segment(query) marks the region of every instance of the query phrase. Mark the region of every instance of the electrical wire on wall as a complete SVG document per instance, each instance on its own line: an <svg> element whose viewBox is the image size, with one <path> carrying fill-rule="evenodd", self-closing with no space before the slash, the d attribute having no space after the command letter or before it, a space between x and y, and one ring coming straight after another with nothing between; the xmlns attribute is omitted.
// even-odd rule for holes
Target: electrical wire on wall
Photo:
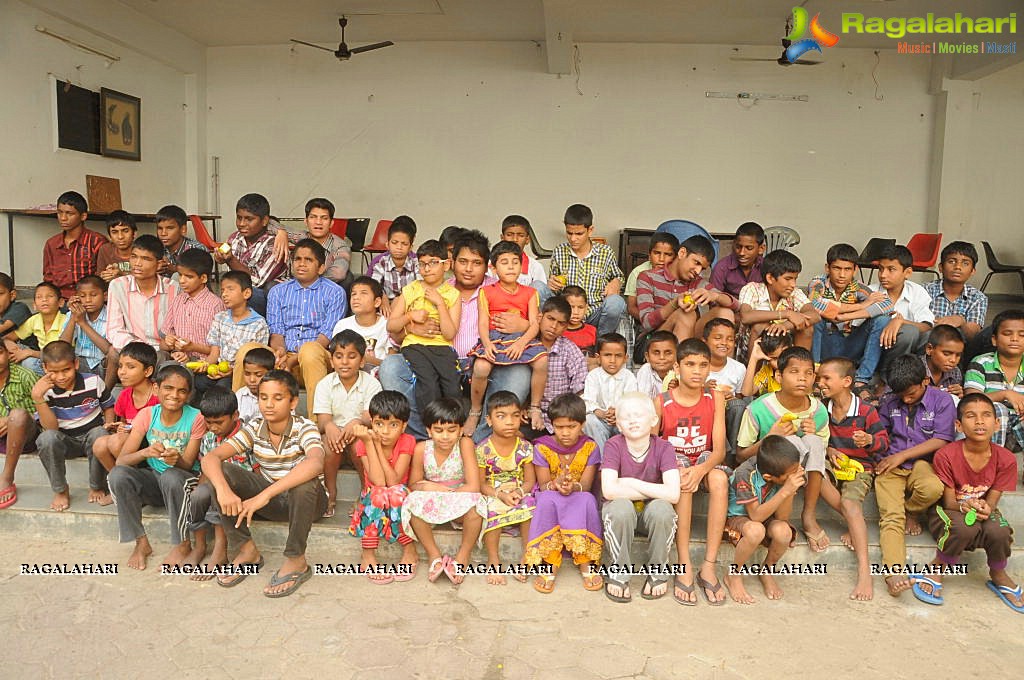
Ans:
<svg viewBox="0 0 1024 680"><path fill-rule="evenodd" d="M876 76L876 72L880 63L880 51L875 49L874 54L876 57L876 62L871 72L871 76L875 86L874 99L877 101L884 101L884 95L879 95L880 84Z"/></svg>
<svg viewBox="0 0 1024 680"><path fill-rule="evenodd" d="M573 49L573 69L575 73L575 85L578 95L583 96L584 94L580 86L582 59L580 48L578 44L574 44Z"/></svg>

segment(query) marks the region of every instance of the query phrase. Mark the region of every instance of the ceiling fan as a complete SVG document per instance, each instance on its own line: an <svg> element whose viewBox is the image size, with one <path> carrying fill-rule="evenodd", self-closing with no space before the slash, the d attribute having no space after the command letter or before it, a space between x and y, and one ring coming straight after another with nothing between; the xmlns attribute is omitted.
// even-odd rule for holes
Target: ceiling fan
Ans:
<svg viewBox="0 0 1024 680"><path fill-rule="evenodd" d="M291 42L304 45L331 52L340 60L348 60L353 55L394 45L392 41L385 41L353 48L350 49L345 42L345 29L349 21L343 15L339 20L342 35L341 42L336 50L293 38Z"/></svg>
<svg viewBox="0 0 1024 680"><path fill-rule="evenodd" d="M792 45L792 41L786 37L781 40L782 48L782 52L778 58L759 58L741 57L733 56L730 60L737 61L770 62L774 62L781 66L786 67L795 65L804 66L817 66L824 62L801 59L797 59L791 62L786 56L786 50ZM793 26L793 21L791 16L786 22L786 31L785 35L789 36L792 32ZM817 48L820 53L821 48Z"/></svg>

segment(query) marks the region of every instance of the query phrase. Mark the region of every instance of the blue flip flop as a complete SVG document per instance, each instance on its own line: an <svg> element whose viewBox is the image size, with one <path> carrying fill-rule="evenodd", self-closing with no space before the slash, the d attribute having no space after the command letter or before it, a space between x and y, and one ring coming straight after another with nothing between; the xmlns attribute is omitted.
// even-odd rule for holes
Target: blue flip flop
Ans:
<svg viewBox="0 0 1024 680"><path fill-rule="evenodd" d="M928 604L939 606L944 604L944 599L941 595L943 584L921 574L915 574L910 576L913 595L919 600ZM919 586L922 582L930 585L932 589L931 593L926 592Z"/></svg>
<svg viewBox="0 0 1024 680"><path fill-rule="evenodd" d="M1007 586L1000 586L989 580L985 585L996 594L1005 604L1018 613L1024 613L1024 606L1018 606L1011 601L1008 596L1013 596L1019 598L1022 596L1022 588L1019 584L1016 588L1011 588Z"/></svg>

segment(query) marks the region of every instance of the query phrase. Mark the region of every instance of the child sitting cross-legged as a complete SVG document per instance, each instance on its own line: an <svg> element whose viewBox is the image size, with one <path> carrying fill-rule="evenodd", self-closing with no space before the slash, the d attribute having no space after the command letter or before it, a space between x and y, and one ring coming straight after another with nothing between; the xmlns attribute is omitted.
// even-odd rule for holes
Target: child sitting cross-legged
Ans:
<svg viewBox="0 0 1024 680"><path fill-rule="evenodd" d="M679 564L685 565L686 575L675 575L673 597L680 604L690 606L698 604L694 590L694 578L706 601L713 606L721 605L725 598L716 574L717 555L724 529L728 499L728 476L731 471L722 464L725 458L725 400L722 392L705 387L710 365L710 351L703 341L691 338L678 345L676 370L678 386L660 395L654 402L661 424L659 435L673 445L680 478L680 496L676 504L677 522L676 544ZM690 533L693 498L698 489L708 492L706 555L700 569L694 577L690 565Z"/></svg>
<svg viewBox="0 0 1024 680"><path fill-rule="evenodd" d="M480 496L479 470L472 440L463 436L462 425L466 418L463 403L458 399L443 398L431 402L423 409L422 418L430 439L416 445L409 480L410 493L402 506L402 529L422 543L429 562L428 580L434 582L443 571L456 586L465 579L455 565L467 566L472 549L480 533L482 520L476 509ZM441 554L433 535L434 526L459 519L463 526L460 548L454 557Z"/></svg>
<svg viewBox="0 0 1024 680"><path fill-rule="evenodd" d="M547 375L548 360L546 347L537 339L539 332L539 297L536 289L519 284L517 280L522 270L522 252L518 244L508 241L500 241L492 248L489 259L498 278L496 283L482 287L478 299L479 311L478 329L481 339L470 355L475 357L471 386L471 407L465 431L471 437L478 423L489 378L494 366L524 364L531 366L530 421L533 429L541 429L544 425L540 404ZM524 333L503 333L494 328L493 315L513 311L530 324Z"/></svg>
<svg viewBox="0 0 1024 680"><path fill-rule="evenodd" d="M535 482L532 444L520 437L519 430L522 420L522 409L517 396L510 391L500 391L491 395L487 403L487 421L493 433L476 448L476 456L482 479L480 499L477 504L477 510L483 519L482 540L487 552L489 567L500 567L499 544L501 534L514 526L519 532L525 552L536 502L533 493ZM503 585L507 582L502 574L487 574L487 582L492 585ZM524 574L515 578L523 582L527 579Z"/></svg>
<svg viewBox="0 0 1024 680"><path fill-rule="evenodd" d="M855 552L858 564L857 583L849 598L856 600L870 600L874 596L868 556L867 528L863 513L863 500L874 484L873 466L888 449L889 435L882 425L876 410L869 402L862 400L852 392L857 368L850 359L842 357L824 359L817 372L818 385L829 413L830 438L827 453L840 493L838 498L830 490L821 494L831 504L838 499L838 507L832 506L843 515L849 531L841 537L842 543Z"/></svg>
<svg viewBox="0 0 1024 680"><path fill-rule="evenodd" d="M396 575L371 573L368 578L375 584L382 585L395 581L410 581L416 574L417 556L413 538L404 532L401 521L402 506L409 493L407 484L416 443L412 435L404 432L410 416L410 404L400 392L384 390L374 395L369 404L370 428L358 425L353 429L356 436L354 452L363 475L363 486L348 530L349 534L361 539L362 555L361 563L364 569L377 565L376 552L382 539L388 543L397 543L402 546L401 564L409 565L410 573Z"/></svg>
<svg viewBox="0 0 1024 680"><path fill-rule="evenodd" d="M383 389L378 380L362 370L366 348L365 340L355 330L343 330L332 338L328 347L333 372L325 377L316 385L313 412L319 428L323 431L326 458L324 465L325 485L328 495L328 502L325 517L332 517L335 511L337 494L337 475L345 452L355 442L357 426L368 426L372 422L368 411L370 400Z"/></svg>
<svg viewBox="0 0 1024 680"><path fill-rule="evenodd" d="M227 564L227 542L213 488L202 474L195 484L186 482L183 516L188 518L188 530L198 536L213 527L214 541L206 567L220 566ZM203 394L199 407L207 428L201 440L199 454L200 459L237 433L241 427L235 395L224 387L215 386L210 388ZM257 466L252 459L251 453L245 452L233 456L230 461L251 472ZM212 580L216 574L208 569L192 574L191 580L201 582Z"/></svg>
<svg viewBox="0 0 1024 680"><path fill-rule="evenodd" d="M580 571L585 589L589 591L601 590L603 579L593 568L601 559L603 535L596 494L592 493L600 460L600 449L582 431L586 416L586 405L579 396L569 393L552 399L547 415L553 426L554 434L541 436L535 443L533 462L537 481L536 505L524 556L524 563L534 566L546 563L552 567L552 574L538 575L533 584L537 591L546 594L552 592L564 550L569 552Z"/></svg>
<svg viewBox="0 0 1024 680"><path fill-rule="evenodd" d="M610 333L599 338L597 344L599 365L588 373L582 394L588 410L587 422L584 428L585 433L593 439L603 451L604 445L610 437L618 433L615 404L625 393L637 391L637 381L633 373L624 368L627 358L627 340L618 333Z"/></svg>
<svg viewBox="0 0 1024 680"><path fill-rule="evenodd" d="M974 393L967 396L959 404L957 410L957 429L965 435L965 439L948 444L936 452L933 463L936 474L943 484L943 499L927 512L928 527L937 542L936 556L931 564L936 567L959 564L962 552L983 548L988 558L989 578L986 585L1008 606L1018 613L1024 613L1024 593L1005 570L1011 553L1012 528L997 506L1003 493L1016 490L1017 460L1006 448L990 442L996 426L995 410L991 401L986 395ZM927 576L919 575L912 576L914 595L921 601L935 605L943 604L943 579L938 571Z"/></svg>
<svg viewBox="0 0 1024 680"><path fill-rule="evenodd" d="M145 408L157 405L159 401L153 377L158 357L155 348L143 342L130 342L123 348L118 357L117 375L124 388L119 395L114 405L114 413L116 420L107 426L109 434L96 440L93 446L93 455L108 473L113 469L132 428L132 423L138 412ZM100 505L109 505L112 501L108 493L95 498L90 494L90 502L96 502Z"/></svg>
<svg viewBox="0 0 1024 680"><path fill-rule="evenodd" d="M121 543L135 542L135 547L128 561L128 567L145 570L152 548L142 522L142 505L167 507L173 548L164 560L164 564L175 565L186 564L197 565L206 552L206 533L197 533L195 549L187 533L183 535L178 522L184 504L185 481L197 477L200 441L206 430L205 420L198 410L188 404L192 388L192 373L182 365L170 363L162 366L155 379L160 404L140 410L132 424L132 428L108 480L111 491L116 500L120 538ZM149 446L142 447L144 438Z"/></svg>
<svg viewBox="0 0 1024 680"><path fill-rule="evenodd" d="M826 450L829 439L828 414L825 408L811 393L816 380L814 364L809 351L801 347L790 347L779 356L776 378L780 384L779 391L761 396L749 405L743 417L737 439L737 459L741 462L757 455L762 441L769 434L785 436L801 453L807 473L807 485L801 519L803 531L813 552L822 552L829 546L829 538L818 522L816 516L816 504L821 493L835 493L834 487L824 481Z"/></svg>
<svg viewBox="0 0 1024 680"><path fill-rule="evenodd" d="M760 450L756 458L749 458L733 473L730 485L728 515L726 522L727 537L735 546L734 565L743 566L758 547L764 545L769 549L762 567L774 567L795 538L795 531L788 521L792 510L793 498L806 481L805 472L800 463L800 451L788 438L770 433L760 443ZM729 573L724 580L734 601L743 604L753 604L756 600L746 591L741 574ZM766 597L771 600L780 600L783 594L772 574L763 573L759 575Z"/></svg>
<svg viewBox="0 0 1024 680"><path fill-rule="evenodd" d="M666 441L650 434L659 422L652 400L638 392L628 392L615 405L618 424L622 433L609 440L602 455L601 488L605 501L602 511L604 534L609 550L609 561L619 570L615 576L609 575L605 582L605 595L614 602L623 603L631 601L629 579L620 575L632 567L631 546L638 528L646 532L649 539L648 566L666 568L677 520L675 506L680 497L680 476L673 447ZM658 599L666 594L668 577L664 574L649 574L640 595L645 599Z"/></svg>

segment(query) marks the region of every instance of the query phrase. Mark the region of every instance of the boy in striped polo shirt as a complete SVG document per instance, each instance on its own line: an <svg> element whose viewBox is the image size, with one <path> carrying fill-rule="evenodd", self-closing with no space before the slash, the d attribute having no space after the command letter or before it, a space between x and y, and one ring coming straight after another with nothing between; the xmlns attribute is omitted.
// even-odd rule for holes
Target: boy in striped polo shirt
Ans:
<svg viewBox="0 0 1024 680"><path fill-rule="evenodd" d="M858 563L858 581L850 596L850 600L872 600L873 590L867 548L867 530L862 507L864 499L874 484L873 468L877 458L888 450L888 433L882 426L877 412L871 404L858 398L851 392L857 370L855 365L848 357L827 358L818 369L818 383L828 411L830 437L827 455L834 470L840 470L839 459L844 455L862 465L863 471L856 471L851 479L840 479L836 472L840 494L833 493L830 486L823 494L827 502L843 515L849 530L841 539L844 545L855 551Z"/></svg>
<svg viewBox="0 0 1024 680"><path fill-rule="evenodd" d="M812 550L822 553L829 545L828 536L816 519L815 512L817 501L824 487L831 493L835 488L823 484L826 456L825 450L829 441L828 413L825 408L811 393L815 380L815 370L810 351L801 347L790 347L779 356L776 377L780 385L779 391L767 394L753 401L744 413L737 438L737 460L741 462L758 454L762 440L769 434L784 436L800 450L802 466L807 472L805 496L801 519L804 533Z"/></svg>
<svg viewBox="0 0 1024 680"><path fill-rule="evenodd" d="M1024 446L1024 423L1021 418L1024 411L1024 366L1021 361L1024 356L1024 310L1006 310L996 316L992 324L993 332L992 339L996 352L979 355L973 359L964 377L964 393L980 392L987 394L995 405L998 426L992 441L1017 452Z"/></svg>
<svg viewBox="0 0 1024 680"><path fill-rule="evenodd" d="M67 342L58 340L50 343L42 350L41 359L45 373L35 384L31 393L42 431L36 441L40 461L44 466L54 494L50 508L61 513L70 507L70 492L66 477L66 457L87 456L89 461L90 502L95 502L108 493L105 469L92 453L94 441L107 434L106 425L114 422L113 399L99 376L79 372L79 363L72 346Z"/></svg>
<svg viewBox="0 0 1024 680"><path fill-rule="evenodd" d="M263 558L250 533L251 520L256 516L273 521L288 521L289 528L284 552L285 561L263 592L266 597L276 598L290 595L313 575L305 556L308 536L314 521L323 515L327 505L327 496L323 484L324 449L319 431L312 421L292 414L298 403L299 385L294 376L284 370L272 370L262 378L259 387L261 417L243 425L233 436L202 458L201 467L215 491L228 544L228 553L236 552L233 566L262 565ZM246 578L245 572L219 577L218 584L232 588ZM258 470L253 471L228 461L236 455L250 455Z"/></svg>

